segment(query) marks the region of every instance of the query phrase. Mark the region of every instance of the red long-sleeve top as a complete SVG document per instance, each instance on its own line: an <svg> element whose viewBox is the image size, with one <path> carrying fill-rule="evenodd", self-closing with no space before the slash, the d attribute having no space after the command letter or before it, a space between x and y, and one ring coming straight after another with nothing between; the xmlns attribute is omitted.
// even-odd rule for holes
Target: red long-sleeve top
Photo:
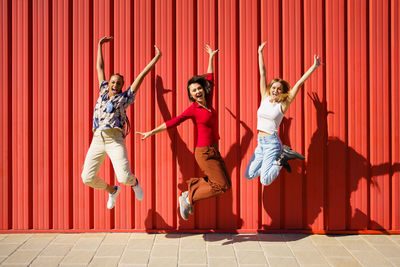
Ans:
<svg viewBox="0 0 400 267"><path fill-rule="evenodd" d="M216 143L220 138L218 132L218 114L212 106L212 99L211 97L212 91L211 89L207 98L207 107L211 110L209 111L197 103L195 102L190 106L180 115L166 122L167 129L178 125L184 121L190 118L192 119L196 127L197 131L197 141L196 146L199 147L208 146ZM206 79L214 83L213 73L207 73Z"/></svg>

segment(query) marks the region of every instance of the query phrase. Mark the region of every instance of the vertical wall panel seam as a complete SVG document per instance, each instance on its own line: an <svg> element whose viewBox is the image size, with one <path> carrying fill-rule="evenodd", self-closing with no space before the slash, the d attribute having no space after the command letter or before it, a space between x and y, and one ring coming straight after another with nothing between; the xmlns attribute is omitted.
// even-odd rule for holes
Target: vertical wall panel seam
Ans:
<svg viewBox="0 0 400 267"><path fill-rule="evenodd" d="M279 45L280 43L279 52L279 58L280 62L279 77L283 77L283 12L282 1L279 1ZM285 213L286 215L285 209L286 205L284 204L286 203L285 198L285 191L286 179L281 179L280 188L280 200L281 204L280 217L280 228L283 229L286 224L286 218Z"/></svg>
<svg viewBox="0 0 400 267"><path fill-rule="evenodd" d="M329 192L328 188L329 180L327 167L328 165L328 142L327 144L329 134L328 131L328 121L327 123L328 118L326 116L326 122L327 128L325 132L324 140L323 145L324 149L323 154L324 159L323 174L324 177L323 182L323 188L324 192L323 197L323 228L328 230L329 224L329 213L328 209L329 205ZM322 60L326 59L326 34L327 30L326 25L326 0L322 0L322 20L324 33L322 35L322 44L323 42L322 49L323 49L322 54ZM323 85L323 98L326 102L327 96L326 90L327 86L326 76L327 71L326 67L322 67L323 73L322 72ZM327 104L326 106L325 108L327 108Z"/></svg>
<svg viewBox="0 0 400 267"><path fill-rule="evenodd" d="M392 106L391 96L392 81L391 76L392 78L392 66L391 62L392 62L391 58L392 54L391 45L391 2L392 1L388 0L388 12L387 16L388 30L388 72L389 76L388 83L388 105L387 109L389 118L388 119L389 123L388 124L389 129L388 130L389 136L388 140L389 144L389 197L389 229L392 229L392 180L393 176L392 161L392 112L391 114Z"/></svg>
<svg viewBox="0 0 400 267"><path fill-rule="evenodd" d="M155 88L155 68L153 68L150 73L151 81L150 83L152 88L151 93L151 101L154 107L151 111L153 113L151 114L152 124L151 128L154 129L156 122L156 103L155 90L152 89ZM152 178L151 188L152 186L152 192L156 192L155 184L156 174L156 155L155 157L156 150L156 146L155 144L156 138L151 138L151 149L152 153L151 162L151 166L153 166L152 175L151 180ZM152 31L151 42L154 46L156 38L155 11L156 6L155 4L155 0L151 0L151 27ZM152 201L151 205L152 209L152 229L154 229L157 224L156 221L156 216L154 216L156 212L156 194L152 194ZM155 55L155 51L153 46L152 49L151 58Z"/></svg>
<svg viewBox="0 0 400 267"><path fill-rule="evenodd" d="M132 80L135 79L134 67L135 53L135 35L134 37L135 23L134 15L135 10L135 6L133 2L131 2L131 18L130 16L131 29L132 33L130 37L132 46L130 49L131 53L130 64L131 69L130 70L130 75L132 78ZM136 167L135 160L136 160L135 155L136 145L135 140L132 140L131 149L132 147L131 153L131 157L132 161L131 168L133 168L133 173L136 173L135 165ZM135 211L136 209L135 196L133 196L132 207L132 228L135 229L136 227L136 220L135 222L136 215ZM136 125L135 116L135 108L132 108L132 113L131 111L132 116L131 121L132 119L131 128L135 130L135 123ZM133 194L132 191L131 194Z"/></svg>
<svg viewBox="0 0 400 267"><path fill-rule="evenodd" d="M214 33L215 47L214 49L219 49L218 34L219 25L218 22L218 5L217 1L213 1L214 7L214 11L213 16L215 19ZM217 113L218 115L220 111L220 107L219 103L221 91L220 89L220 85L219 81L220 81L219 77L215 77L217 82L216 86L218 86L216 97L217 98L215 102L216 104L217 109ZM220 205L220 201L218 196L216 203L216 213L215 217L216 219L215 225L217 229L219 225L219 217L218 215L221 208ZM215 63L217 65L213 68L216 70L219 76L219 60L217 59ZM218 133L220 129L219 127L218 131Z"/></svg>
<svg viewBox="0 0 400 267"><path fill-rule="evenodd" d="M28 137L29 141L28 150L28 184L29 192L24 192L28 194L29 204L28 217L28 228L31 229L33 228L33 156L33 119L33 72L30 70L33 70L33 9L33 5L32 0L29 0L28 3L28 106L27 108L29 113L28 116L29 119L28 124Z"/></svg>
<svg viewBox="0 0 400 267"><path fill-rule="evenodd" d="M263 202L263 198L262 191L264 187L261 183L257 183L258 187L258 201L259 205L258 212L258 224L257 228L261 230L262 224L262 218ZM259 26L257 30L257 46L256 44L257 52L257 57L258 55L258 46L261 42L260 43L261 37L261 7L260 0L256 1L257 16L256 21ZM261 101L260 99L261 97L260 93L258 93L258 103L262 102ZM258 81L260 80L260 74L261 73L257 72ZM258 92L260 92L260 84L258 83ZM256 62L258 66L258 57L256 61Z"/></svg>
<svg viewBox="0 0 400 267"><path fill-rule="evenodd" d="M53 229L53 177L54 177L53 173L54 169L53 166L54 162L53 151L53 124L53 87L52 89L53 83L53 52L52 39L53 27L52 0L48 0L48 35L47 39L49 51L48 50L49 55L48 64L48 73L49 77L48 84L48 93L49 91L48 99L49 103L48 104L48 113L49 117L48 128L48 135L49 137L48 142L49 152L48 150L49 158L49 182L48 186L50 196L49 197L49 215L48 213L49 219L49 229Z"/></svg>
<svg viewBox="0 0 400 267"><path fill-rule="evenodd" d="M73 109L73 92L72 88L73 82L73 0L70 0L68 4L68 24L69 22L68 29L68 57L70 60L68 66L68 72L67 76L69 80L68 84L70 88L63 88L68 90L69 103L68 104L68 109L71 113ZM73 126L72 115L68 113L67 118L69 118L68 125L68 142L69 148L66 152L70 155L67 155L68 159L69 166L69 170L73 170ZM70 180L69 185L69 195L68 199L69 205L69 213L68 222L69 228L73 228L73 213L74 215L72 192L73 194L73 185L74 181L73 176L73 172L69 171L70 176L66 178Z"/></svg>
<svg viewBox="0 0 400 267"><path fill-rule="evenodd" d="M303 216L302 220L303 228L307 228L307 185L306 187L307 177L305 173L306 167L305 162L302 162L303 171L302 172L302 198ZM300 41L301 49L303 52L301 56L301 73L304 73L304 46L305 48L304 41L304 0L300 0L300 21L301 25L300 27L302 32ZM301 92L301 121L303 122L301 127L302 139L302 144L301 144L303 151L302 150L304 156L306 151L305 142L306 144L305 135L305 128L304 124L305 120L305 106L304 101L305 103L304 88Z"/></svg>
<svg viewBox="0 0 400 267"><path fill-rule="evenodd" d="M114 14L115 12L114 4L114 0L110 0L109 3L109 18L110 36L115 36ZM115 70L115 52L114 54L115 47L114 42L110 42L110 75L114 74ZM110 226L111 229L115 229L115 209L111 209L110 212L109 220ZM108 175L109 175L111 184L115 184L115 181L114 168L111 162L110 166ZM110 76L109 80L112 77Z"/></svg>
<svg viewBox="0 0 400 267"><path fill-rule="evenodd" d="M197 44L198 40L197 21L198 18L197 13L197 5L198 1L197 0L193 0L193 4L192 2L193 8L193 19L192 17L193 23L193 38L194 36L193 45L194 43L193 52L194 50L193 65L194 75L200 75L199 70L197 66L198 64L198 48ZM196 214L194 217L194 227L196 230L199 226L199 218ZM196 130L193 125L193 133L194 133L192 138L195 145L196 147L197 143L196 136L198 134L195 134ZM200 169L195 159L195 167L194 165L195 171L195 175L198 176ZM187 80L190 78L188 77L185 79ZM189 6L190 8L190 3Z"/></svg>
<svg viewBox="0 0 400 267"><path fill-rule="evenodd" d="M237 91L236 93L238 97L236 97L236 109L237 113L236 124L236 142L240 145L240 125L241 115L240 110L241 112L240 106L240 66L240 21L239 0L236 0L235 3L236 7L235 11L236 11L236 35L237 36L236 43L236 57L237 61L236 70L236 77ZM241 176L241 166L239 163L237 169L238 177L236 184L236 188L238 189L236 194L237 198L237 218L236 225L241 226L242 228L241 219L241 208L240 204L241 194L240 180ZM237 152L238 164L241 160L241 155L240 146L238 146L238 154Z"/></svg>
<svg viewBox="0 0 400 267"><path fill-rule="evenodd" d="M177 75L176 71L177 61L176 55L177 55L176 51L177 47L176 42L176 31L173 31L174 36L175 37L171 38L173 43L172 46L173 53L172 57L173 61L172 82L172 103L171 118L174 118L176 115L176 95L177 79L176 75ZM176 132L174 132L173 139L169 141L174 143L172 145L173 150L172 155L173 162L172 166L173 176L173 206L175 212L177 205L177 190L178 186L177 169L177 157ZM172 15L172 29L176 29L176 0L173 0ZM174 212L173 221L173 228L178 230L177 216Z"/></svg>
<svg viewBox="0 0 400 267"><path fill-rule="evenodd" d="M8 104L8 129L10 129L11 137L9 134L8 151L9 155L8 160L9 160L8 165L8 219L8 224L7 228L12 229L12 223L13 215L12 217L13 197L13 160L12 137L12 103L13 103L12 98L13 94L11 93L13 88L12 71L12 54L13 50L12 45L12 0L8 0L7 9L8 16L7 21L8 25L7 30L8 53L7 57L8 73L8 89L10 101L9 99Z"/></svg>
<svg viewBox="0 0 400 267"><path fill-rule="evenodd" d="M89 93L88 102L89 110L93 112L94 108L93 102L92 100L94 96L93 87L94 89L94 82L92 77L94 77L94 69L92 65L94 61L94 54L96 51L91 52L94 46L94 4L93 0L89 0L89 42L88 40L89 62L88 67ZM89 196L89 227L90 229L94 228L94 189L90 188L88 189ZM93 132L89 129L89 135L88 144L90 145L92 137ZM85 119L90 122L92 118L89 111L89 117Z"/></svg>
<svg viewBox="0 0 400 267"><path fill-rule="evenodd" d="M367 162L370 163L370 147L371 149L370 140L370 71L370 24L369 26L370 18L370 3L371 2L367 1L366 6L366 29L367 41L366 39L367 51L367 86L366 91L367 89L366 95L367 109L366 113L367 121ZM367 218L368 216L367 226L368 230L370 228L371 218L371 202L371 170L370 166L367 170Z"/></svg>
<svg viewBox="0 0 400 267"><path fill-rule="evenodd" d="M349 121L348 117L349 105L349 99L348 94L349 90L348 81L349 83L348 74L349 68L347 63L349 62L348 55L348 33L347 29L348 21L348 0L344 0L344 16L343 14L344 20L343 26L344 38L344 60L345 64L344 68L345 68L344 72L345 100L345 149L346 164L345 169L345 182L346 180L345 187L346 185L345 192L345 199L347 203L351 203L350 198L350 178L349 157L348 153L349 149L349 136L348 138L349 133L348 129ZM345 223L345 230L350 228L350 222L351 208L346 203L345 207L345 219L344 217Z"/></svg>

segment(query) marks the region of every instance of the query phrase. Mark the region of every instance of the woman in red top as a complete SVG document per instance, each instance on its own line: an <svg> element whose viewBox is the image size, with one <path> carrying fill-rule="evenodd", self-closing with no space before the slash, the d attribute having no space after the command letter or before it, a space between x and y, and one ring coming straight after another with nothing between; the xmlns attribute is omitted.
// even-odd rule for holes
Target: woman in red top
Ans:
<svg viewBox="0 0 400 267"><path fill-rule="evenodd" d="M183 219L188 220L188 215L193 213L192 205L199 200L210 198L224 193L231 188L231 181L223 160L218 150L217 143L219 139L218 128L218 114L212 106L211 98L213 83L213 58L219 50L212 50L207 44L205 48L209 55L209 62L206 76L194 76L188 82L187 89L189 100L194 103L186 109L182 114L162 124L156 128L148 132L143 133L137 132L143 136L142 140L155 134L177 125L190 118L193 120L197 130L197 142L195 152L195 157L199 166L206 176L198 178L192 178L187 181L188 185L188 191L183 192L179 199L180 209L180 213Z"/></svg>

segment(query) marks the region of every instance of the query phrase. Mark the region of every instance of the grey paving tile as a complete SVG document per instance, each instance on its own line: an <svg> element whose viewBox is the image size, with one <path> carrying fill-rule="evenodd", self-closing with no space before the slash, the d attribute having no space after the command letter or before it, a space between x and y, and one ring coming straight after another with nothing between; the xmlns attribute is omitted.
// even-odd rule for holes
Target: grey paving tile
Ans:
<svg viewBox="0 0 400 267"><path fill-rule="evenodd" d="M179 262L178 260L179 265L184 264L207 264L207 257L206 250L186 250L180 249L179 254Z"/></svg>
<svg viewBox="0 0 400 267"><path fill-rule="evenodd" d="M177 258L156 258L151 257L149 261L149 262L148 266L151 267L176 267L177 265Z"/></svg>
<svg viewBox="0 0 400 267"><path fill-rule="evenodd" d="M155 236L158 234L142 233L131 233L130 238L131 239L155 239Z"/></svg>
<svg viewBox="0 0 400 267"><path fill-rule="evenodd" d="M351 255L347 249L346 249L341 245L321 245L317 246L322 255L323 255L326 257L351 257Z"/></svg>
<svg viewBox="0 0 400 267"><path fill-rule="evenodd" d="M390 244L386 245L374 245L373 247L381 253L386 257L397 258L395 257L400 258L400 246L393 244Z"/></svg>
<svg viewBox="0 0 400 267"><path fill-rule="evenodd" d="M41 251L40 255L43 256L64 256L72 249L73 245L74 244L63 244L51 243L53 244L49 244L46 248Z"/></svg>
<svg viewBox="0 0 400 267"><path fill-rule="evenodd" d="M312 242L316 245L340 245L339 241L333 236L319 235L312 235L311 238Z"/></svg>
<svg viewBox="0 0 400 267"><path fill-rule="evenodd" d="M280 234L257 234L256 237L259 241L272 242L285 242L285 241L284 237Z"/></svg>
<svg viewBox="0 0 400 267"><path fill-rule="evenodd" d="M268 245L263 246L263 249L265 254L268 258L272 257L285 258L289 257L290 258L294 257L294 254L293 254L291 249L285 244L281 245Z"/></svg>
<svg viewBox="0 0 400 267"><path fill-rule="evenodd" d="M180 242L180 248L183 249L205 249L206 245L206 241L205 241L202 239L181 239Z"/></svg>
<svg viewBox="0 0 400 267"><path fill-rule="evenodd" d="M235 257L235 253L234 249L232 245L225 245L227 246L219 245L208 245L207 248L207 253L209 258L222 257L226 257L233 258Z"/></svg>
<svg viewBox="0 0 400 267"><path fill-rule="evenodd" d="M207 242L214 244L224 244L228 242L231 242L231 244L233 240L233 236L228 234L206 234L205 237L204 237Z"/></svg>
<svg viewBox="0 0 400 267"><path fill-rule="evenodd" d="M237 259L238 257L238 262L240 265L245 264L267 264L267 262L264 254L263 251L249 251L244 250L240 251L236 251Z"/></svg>
<svg viewBox="0 0 400 267"><path fill-rule="evenodd" d="M89 238L104 239L104 237L108 234L106 233L82 233L81 236L81 238Z"/></svg>
<svg viewBox="0 0 400 267"><path fill-rule="evenodd" d="M138 250L126 249L123 254L120 261L121 264L144 264L146 265L148 263L150 255L150 251L148 250Z"/></svg>
<svg viewBox="0 0 400 267"><path fill-rule="evenodd" d="M377 253L379 252L372 250L368 250L370 251L352 251L353 256L364 266L392 266L392 264L381 255L383 254Z"/></svg>
<svg viewBox="0 0 400 267"><path fill-rule="evenodd" d="M111 244L101 244L96 251L95 257L105 257L107 256L110 257L120 257L122 254L126 246L125 245Z"/></svg>
<svg viewBox="0 0 400 267"><path fill-rule="evenodd" d="M300 266L297 261L294 257L290 258L283 258L276 257L272 258L268 258L268 262L271 267L291 267Z"/></svg>
<svg viewBox="0 0 400 267"><path fill-rule="evenodd" d="M295 251L293 252L298 262L302 265L311 265L309 264L318 265L322 265L327 264L326 260L317 252L317 254L315 251L299 250L300 251Z"/></svg>
<svg viewBox="0 0 400 267"><path fill-rule="evenodd" d="M376 244L387 245L394 244L394 243L391 238L390 238L386 235L363 235L360 237L370 243L375 245Z"/></svg>
<svg viewBox="0 0 400 267"><path fill-rule="evenodd" d="M155 244L151 250L151 257L153 258L163 257L174 258L178 258L178 256L179 246L177 245L159 244L156 245Z"/></svg>
<svg viewBox="0 0 400 267"><path fill-rule="evenodd" d="M238 265L235 258L209 258L208 261L208 266L211 267L221 267L234 266L238 266Z"/></svg>
<svg viewBox="0 0 400 267"><path fill-rule="evenodd" d="M355 258L351 257L330 257L332 258L327 258L328 262L334 267L344 267L342 266L349 267L360 267L362 266Z"/></svg>
<svg viewBox="0 0 400 267"><path fill-rule="evenodd" d="M262 251L262 247L260 245L258 241L244 241L240 242L237 242L233 243L234 248L237 250L255 251Z"/></svg>
<svg viewBox="0 0 400 267"><path fill-rule="evenodd" d="M33 235L31 234L10 234L1 240L1 243L14 244L21 244L23 243Z"/></svg>
<svg viewBox="0 0 400 267"><path fill-rule="evenodd" d="M53 239L53 238L44 237L42 238L31 238L27 240L17 249L19 250L41 250L47 246Z"/></svg>
<svg viewBox="0 0 400 267"><path fill-rule="evenodd" d="M40 251L36 250L27 250L23 251L16 251L7 258L2 264L28 264L38 255Z"/></svg>
<svg viewBox="0 0 400 267"><path fill-rule="evenodd" d="M33 267L41 267L45 266L47 267L58 266L61 261L64 258L61 256L37 256L33 261L30 266Z"/></svg>
<svg viewBox="0 0 400 267"><path fill-rule="evenodd" d="M0 256L8 256L14 252L21 244L8 244L0 243Z"/></svg>
<svg viewBox="0 0 400 267"><path fill-rule="evenodd" d="M118 266L118 265L120 258L121 257L101 257L95 256L91 261L89 265L91 267L113 267Z"/></svg>
<svg viewBox="0 0 400 267"><path fill-rule="evenodd" d="M81 236L81 234L59 234L53 241L53 243L62 244L75 244L77 240L79 240Z"/></svg>
<svg viewBox="0 0 400 267"><path fill-rule="evenodd" d="M75 244L72 248L72 250L96 250L99 246L102 241L103 238L100 238L93 237L89 238L81 238L78 240L77 240Z"/></svg>
<svg viewBox="0 0 400 267"><path fill-rule="evenodd" d="M68 252L61 262L61 264L84 264L88 265L88 264L92 258L95 252L96 251L84 250L73 250L69 252Z"/></svg>
<svg viewBox="0 0 400 267"><path fill-rule="evenodd" d="M351 251L356 251L361 250L366 251L373 250L372 246L362 239L357 239L359 240L340 240L340 241L346 249L350 250Z"/></svg>
<svg viewBox="0 0 400 267"><path fill-rule="evenodd" d="M396 257L398 258L388 258L386 259L394 265L394 266L398 266L400 267L400 258Z"/></svg>
<svg viewBox="0 0 400 267"><path fill-rule="evenodd" d="M125 244L130 240L131 236L131 234L129 233L110 233L105 236L102 242L104 244Z"/></svg>
<svg viewBox="0 0 400 267"><path fill-rule="evenodd" d="M128 249L145 250L150 250L153 246L154 240L152 239L131 239L128 241L127 248Z"/></svg>
<svg viewBox="0 0 400 267"><path fill-rule="evenodd" d="M157 234L155 238L155 243L160 244L166 244L164 243L171 244L179 244L180 242L180 234Z"/></svg>

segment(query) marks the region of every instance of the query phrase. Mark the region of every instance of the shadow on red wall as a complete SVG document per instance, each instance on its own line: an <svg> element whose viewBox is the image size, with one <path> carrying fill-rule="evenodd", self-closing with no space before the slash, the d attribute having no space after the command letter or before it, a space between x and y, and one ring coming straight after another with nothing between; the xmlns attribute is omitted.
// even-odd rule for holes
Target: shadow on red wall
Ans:
<svg viewBox="0 0 400 267"><path fill-rule="evenodd" d="M332 136L328 136L327 116L334 113L327 110L327 104L325 99L320 100L317 94L313 93L308 95L312 101L317 113L317 128L312 137L308 150L305 166L305 170L303 172L302 162L297 160L290 163L295 173L290 175L286 174L290 180L293 175L297 179L312 172L313 170L324 168L320 163L324 161L321 158L321 151L332 151L335 156L346 155L347 165L351 162L352 174L346 177L351 180L345 182L349 187L349 191L345 197L345 207L351 207L351 193L357 190L361 180L365 179L369 189L371 186L379 190L378 184L370 177L389 174L400 171L400 163L395 163L391 165L388 163L373 166L366 158L350 147L343 141L336 137ZM351 216L349 224L353 225L354 229L384 229L384 227L375 221L370 221L370 216L356 208ZM318 202L307 206L307 222L302 227L305 229L309 228L321 212L324 205L323 199L317 199ZM291 146L289 136L289 130L292 118L282 120L282 126L280 135L283 143ZM263 192L263 197L264 209L272 218L272 222L268 225L263 225L264 230L276 225L281 218L274 218L271 210L271 206L266 202L266 195L268 191L266 188ZM307 183L319 182L315 180L324 178L316 175L307 175ZM325 229L329 230L329 222L325 222ZM303 203L304 208L307 203ZM350 230L351 226L347 225ZM312 195L312 192L307 193Z"/></svg>

